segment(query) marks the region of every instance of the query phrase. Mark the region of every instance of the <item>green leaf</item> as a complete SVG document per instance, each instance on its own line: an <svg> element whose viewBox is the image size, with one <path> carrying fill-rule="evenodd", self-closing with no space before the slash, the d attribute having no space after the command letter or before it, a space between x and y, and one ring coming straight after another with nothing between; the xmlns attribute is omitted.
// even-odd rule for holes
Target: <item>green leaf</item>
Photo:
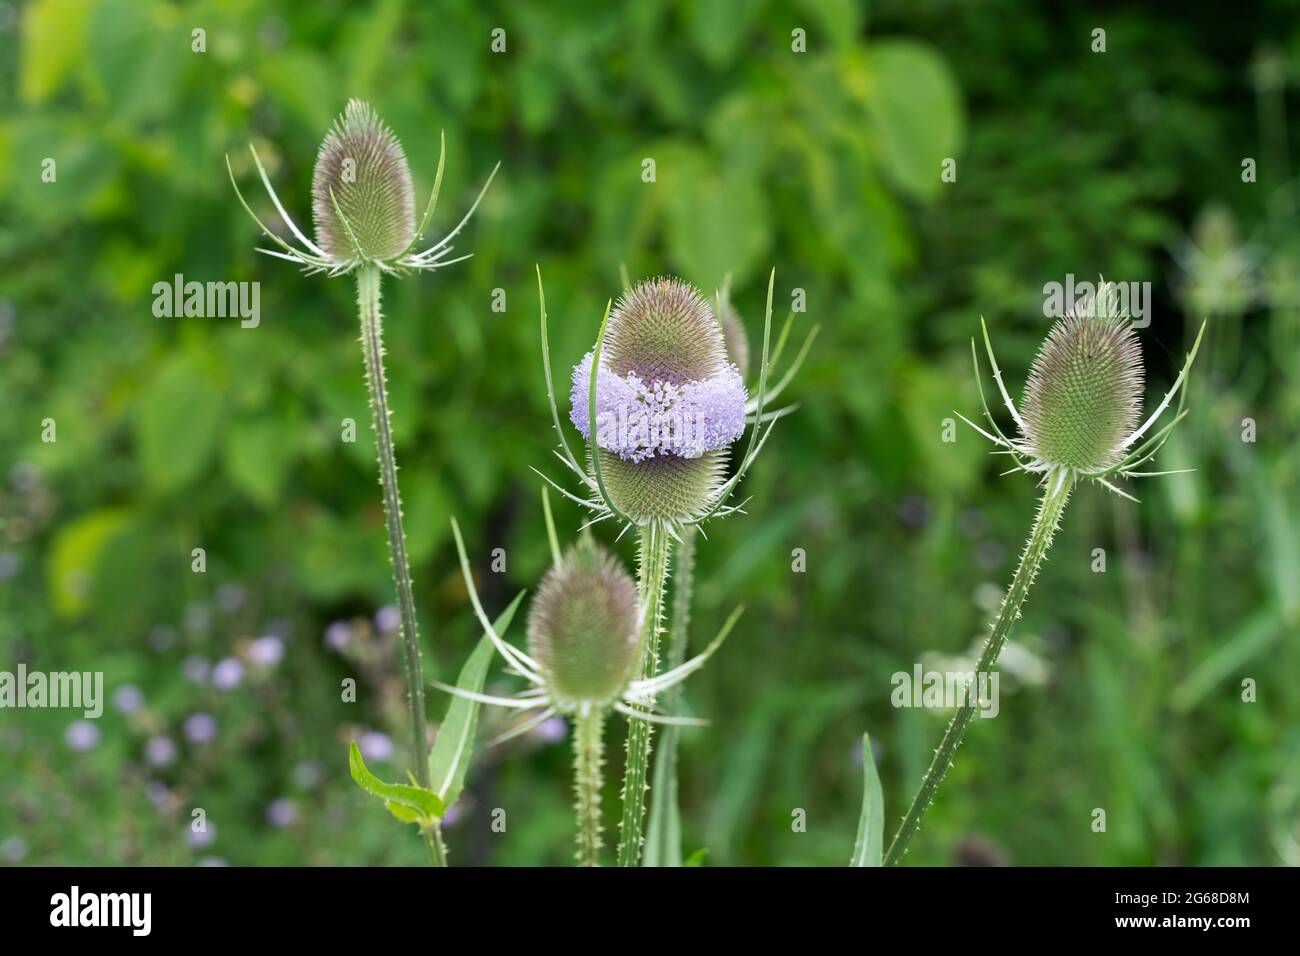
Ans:
<svg viewBox="0 0 1300 956"><path fill-rule="evenodd" d="M273 416L260 419L237 422L232 425L224 443L223 462L226 473L233 483L259 504L269 506L278 501L291 463L293 437L291 430Z"/></svg>
<svg viewBox="0 0 1300 956"><path fill-rule="evenodd" d="M47 574L52 605L59 615L73 618L89 609L97 571L111 543L127 525L127 514L123 509L108 508L94 511L80 517L70 524L61 528L56 535L47 560Z"/></svg>
<svg viewBox="0 0 1300 956"><path fill-rule="evenodd" d="M28 103L38 103L49 99L78 69L84 58L88 16L92 8L91 0L39 0L26 7L23 13L23 34L22 59L18 82L21 97Z"/></svg>
<svg viewBox="0 0 1300 956"><path fill-rule="evenodd" d="M701 847L693 852L685 861L682 865L686 867L702 867L709 852L707 847Z"/></svg>
<svg viewBox="0 0 1300 956"><path fill-rule="evenodd" d="M941 185L941 164L945 158L954 158L963 136L964 116L958 87L945 61L929 47L912 41L878 42L872 49L870 63L872 83L867 105L881 144L885 169L896 184L916 196L923 198L934 196Z"/></svg>
<svg viewBox="0 0 1300 956"><path fill-rule="evenodd" d="M183 356L166 364L140 396L136 424L139 459L149 484L159 491L174 491L203 473L215 449L222 419L222 395L208 371L196 360Z"/></svg>
<svg viewBox="0 0 1300 956"><path fill-rule="evenodd" d="M858 830L850 865L856 867L881 867L883 856L883 825L884 821L882 789L874 762L869 735L863 734L864 792Z"/></svg>
<svg viewBox="0 0 1300 956"><path fill-rule="evenodd" d="M445 808L441 799L431 791L412 785L387 783L374 776L366 767L356 742L351 741L349 751L349 764L352 777L360 788L370 794L384 800L386 808L401 822L416 823L423 827L430 826L444 815Z"/></svg>
<svg viewBox="0 0 1300 956"><path fill-rule="evenodd" d="M453 696L446 715L439 729L429 760L430 778L434 789L448 808L453 804L462 790L472 754L480 702ZM459 689L477 693L481 692L494 651L494 644L485 634L461 671L456 685ZM494 623L494 628L500 637L506 632L525 593L521 591Z"/></svg>

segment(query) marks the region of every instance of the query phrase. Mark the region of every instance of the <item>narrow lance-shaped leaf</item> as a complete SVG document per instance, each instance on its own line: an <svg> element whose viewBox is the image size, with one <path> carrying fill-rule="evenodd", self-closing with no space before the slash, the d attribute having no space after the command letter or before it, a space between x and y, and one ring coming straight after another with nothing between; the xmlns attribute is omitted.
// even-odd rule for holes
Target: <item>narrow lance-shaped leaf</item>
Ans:
<svg viewBox="0 0 1300 956"><path fill-rule="evenodd" d="M419 786L387 783L374 776L365 765L356 742L351 741L349 751L349 764L352 777L359 787L366 792L383 800L387 809L399 820L427 827L439 820L445 811L444 804L436 794Z"/></svg>
<svg viewBox="0 0 1300 956"><path fill-rule="evenodd" d="M446 807L452 806L463 788L473 749L480 702L453 696L446 715L439 729L429 759L431 785ZM482 691L494 649L491 639L484 635L460 672L456 686L462 690L478 693ZM521 591L493 624L499 636L505 634L525 593Z"/></svg>
<svg viewBox="0 0 1300 956"><path fill-rule="evenodd" d="M856 867L882 867L883 849L883 801L881 785L874 762L869 736L863 733L864 791L857 835L850 865Z"/></svg>

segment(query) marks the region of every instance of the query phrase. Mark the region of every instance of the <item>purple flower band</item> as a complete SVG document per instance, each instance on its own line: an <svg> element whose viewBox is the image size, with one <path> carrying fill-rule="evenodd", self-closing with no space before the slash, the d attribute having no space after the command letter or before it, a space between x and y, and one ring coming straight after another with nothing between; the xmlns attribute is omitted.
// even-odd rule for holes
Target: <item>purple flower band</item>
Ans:
<svg viewBox="0 0 1300 956"><path fill-rule="evenodd" d="M709 451L725 448L740 437L744 430L747 393L737 367L729 364L723 372L704 380L677 385L663 381L644 381L633 372L621 377L603 366L598 372L596 387L597 445L628 461L639 462L662 453L694 459ZM590 440L589 404L592 352L573 369L570 418L575 427Z"/></svg>

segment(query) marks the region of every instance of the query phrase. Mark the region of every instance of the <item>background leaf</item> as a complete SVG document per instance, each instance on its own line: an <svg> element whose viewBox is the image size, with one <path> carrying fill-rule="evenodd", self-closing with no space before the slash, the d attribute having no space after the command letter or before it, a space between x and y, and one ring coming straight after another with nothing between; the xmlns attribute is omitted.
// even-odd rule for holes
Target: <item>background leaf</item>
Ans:
<svg viewBox="0 0 1300 956"><path fill-rule="evenodd" d="M857 834L850 865L854 867L880 867L883 860L883 827L884 819L882 789L875 765L869 735L864 733L862 741L864 790Z"/></svg>
<svg viewBox="0 0 1300 956"><path fill-rule="evenodd" d="M434 789L447 807L453 806L462 789L472 756L480 702L452 695L446 716L440 726L429 758L430 778ZM460 689L478 693L482 691L490 663L495 653L495 648L490 638L485 634L462 669L456 685ZM521 591L494 622L494 630L503 638L525 593Z"/></svg>

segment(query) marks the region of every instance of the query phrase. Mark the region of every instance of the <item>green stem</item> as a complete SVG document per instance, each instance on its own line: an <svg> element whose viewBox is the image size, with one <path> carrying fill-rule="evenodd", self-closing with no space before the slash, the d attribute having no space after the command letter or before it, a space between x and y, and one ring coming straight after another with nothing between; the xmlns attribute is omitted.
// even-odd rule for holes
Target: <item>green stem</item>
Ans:
<svg viewBox="0 0 1300 956"><path fill-rule="evenodd" d="M639 588L644 614L638 645L637 678L645 679L657 673L663 598L669 563L670 539L665 529L656 522L641 529L640 549ZM652 731L651 722L641 719L629 719L623 787L623 807L618 854L618 866L636 866L640 857L643 841L643 824Z"/></svg>
<svg viewBox="0 0 1300 956"><path fill-rule="evenodd" d="M574 749L575 753L575 791L577 819L577 859L580 866L599 866L599 851L602 845L601 824L601 794L603 782L603 733L604 711L596 708L591 708L575 717Z"/></svg>
<svg viewBox="0 0 1300 956"><path fill-rule="evenodd" d="M682 866L680 820L677 810L678 790L677 761L678 727L669 724L663 729L662 741L653 771L652 802L647 831L644 866ZM684 662L687 650L693 587L694 554L696 533L694 526L687 526L680 531L677 567L674 584L667 657L665 669L670 670ZM680 706L683 687L679 684L668 690L665 705L665 713L676 715Z"/></svg>
<svg viewBox="0 0 1300 956"><path fill-rule="evenodd" d="M1074 480L1071 475L1053 471L1047 476L1046 486L1033 527L1008 591L976 667L974 681L979 675L991 673L1013 624L1018 618L1029 589L1048 550L1069 498ZM885 865L896 865L902 858L953 759L977 707L971 692L967 696L967 703L959 708L951 721L884 860Z"/></svg>
<svg viewBox="0 0 1300 956"><path fill-rule="evenodd" d="M430 788L426 718L418 634L410 572L407 556L390 420L383 356L380 272L374 265L364 265L357 272L358 302L364 363L377 448L387 533L399 608L404 671L407 684L412 731L414 774L419 786ZM445 853L436 827L423 832L431 863L445 866Z"/></svg>

